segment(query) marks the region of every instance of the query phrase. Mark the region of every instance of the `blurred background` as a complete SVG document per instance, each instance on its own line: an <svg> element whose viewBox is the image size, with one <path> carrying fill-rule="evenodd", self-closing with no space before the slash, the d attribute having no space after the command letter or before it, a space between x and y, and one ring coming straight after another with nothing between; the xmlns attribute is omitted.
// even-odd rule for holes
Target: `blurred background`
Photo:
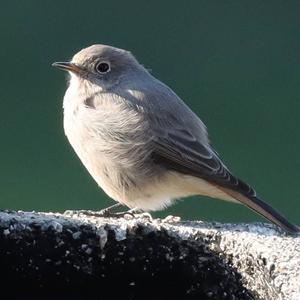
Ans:
<svg viewBox="0 0 300 300"><path fill-rule="evenodd" d="M259 195L294 222L300 224L300 193L299 189L300 167L300 126L299 122L300 96L300 1L138 1L63 1L14 0L0 2L0 56L1 60L0 119L1 152L0 161L0 208L45 211L63 211L67 209L88 209L99 210L114 203L101 190L83 167L65 138L62 125L62 100L66 87L65 74L51 67L51 62L67 60L80 49L95 43L103 43L130 50L144 66L152 70L152 74L173 88L207 125L213 145L233 172L255 187ZM242 206L203 197L194 197L181 202L154 216L179 215L186 219L216 220L230 222L247 222L261 220L257 215Z"/></svg>

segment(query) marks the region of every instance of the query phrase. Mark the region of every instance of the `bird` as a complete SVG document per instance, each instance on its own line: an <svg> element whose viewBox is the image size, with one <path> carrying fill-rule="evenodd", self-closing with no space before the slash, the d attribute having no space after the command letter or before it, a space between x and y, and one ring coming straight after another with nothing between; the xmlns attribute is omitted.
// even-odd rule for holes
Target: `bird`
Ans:
<svg viewBox="0 0 300 300"><path fill-rule="evenodd" d="M201 120L170 87L154 77L135 57L130 51L103 44L96 44L78 51L70 61L53 63L52 65L69 73L69 83L63 99L64 122L64 131L66 136L77 155L90 174L107 195L121 205L145 211L152 211L164 209L178 199L196 195L201 195L242 204L264 217L290 234L298 233L299 229L268 204L259 198L252 187L234 175L222 161L209 139L206 126Z"/></svg>

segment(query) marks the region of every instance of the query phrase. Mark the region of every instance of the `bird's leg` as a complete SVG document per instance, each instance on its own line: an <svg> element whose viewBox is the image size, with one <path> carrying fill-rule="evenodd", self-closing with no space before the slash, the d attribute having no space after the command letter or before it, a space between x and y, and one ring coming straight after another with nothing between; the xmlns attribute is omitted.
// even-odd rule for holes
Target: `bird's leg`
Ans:
<svg viewBox="0 0 300 300"><path fill-rule="evenodd" d="M94 212L98 215L104 217L112 217L116 215L117 214L119 213L113 211L117 208L119 208L123 206L123 205L119 203L117 203L113 205L103 209L97 212Z"/></svg>
<svg viewBox="0 0 300 300"><path fill-rule="evenodd" d="M76 213L77 214L81 214L89 216L100 217L112 217L119 213L117 213L112 212L117 208L122 207L123 205L119 203L117 203L99 211L85 210L69 210L65 211L65 214L72 214Z"/></svg>
<svg viewBox="0 0 300 300"><path fill-rule="evenodd" d="M114 212L115 209L118 208L122 207L123 205L119 203L110 206L103 209L99 211L87 210L67 210L66 209L65 214L81 214L87 216L103 218L122 218L127 215L131 215L134 219L136 216L136 214L144 214L143 210L136 208L132 208L126 211ZM150 214L147 214L147 218L152 219L151 218Z"/></svg>
<svg viewBox="0 0 300 300"><path fill-rule="evenodd" d="M146 213L142 210L137 208L133 208L125 211L115 212L113 211L117 208L121 207L123 205L119 204L115 204L115 205L109 207L102 210L98 212L89 211L86 213L83 211L84 214L97 217L105 217L118 218L122 218L126 216L131 216L132 218L136 218L138 214L139 215L144 218L147 218L151 220L153 219L149 213Z"/></svg>
<svg viewBox="0 0 300 300"><path fill-rule="evenodd" d="M123 206L122 204L118 203L113 205L99 211L85 210L69 210L65 211L65 214L79 214L88 216L99 217L103 217L110 218L108 217L115 218L121 218L127 215L131 216L131 217L135 218L138 213L142 216L140 217L146 217L151 220L152 220L151 214L143 212L143 210L137 208L133 208L125 211L118 212L114 212L114 210Z"/></svg>
<svg viewBox="0 0 300 300"><path fill-rule="evenodd" d="M136 208L131 208L133 209L130 209L126 211L118 212L114 214L114 217L118 217L120 218L125 216L126 215L132 215L130 216L135 217L135 214L138 214L144 212L140 209Z"/></svg>
<svg viewBox="0 0 300 300"><path fill-rule="evenodd" d="M150 213L146 212L141 209L137 208L132 208L127 211L118 213L115 214L117 215L116 217L123 217L126 215L130 215L134 218L137 218L139 216L141 218L146 218L152 221L152 217Z"/></svg>

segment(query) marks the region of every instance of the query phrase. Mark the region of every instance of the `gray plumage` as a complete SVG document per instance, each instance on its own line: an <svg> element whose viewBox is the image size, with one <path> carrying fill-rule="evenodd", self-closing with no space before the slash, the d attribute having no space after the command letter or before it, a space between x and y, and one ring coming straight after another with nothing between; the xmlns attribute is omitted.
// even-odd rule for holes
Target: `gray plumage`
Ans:
<svg viewBox="0 0 300 300"><path fill-rule="evenodd" d="M71 62L53 64L70 72L70 83L64 98L64 130L71 144L85 166L96 181L109 196L128 207L146 210L157 210L169 205L173 199L194 195L204 195L235 202L241 202L289 232L297 232L298 228L291 224L268 205L257 198L255 192L251 187L234 176L222 162L210 144L205 125L171 89L151 75L128 51L104 45L94 45L80 51L74 56Z"/></svg>

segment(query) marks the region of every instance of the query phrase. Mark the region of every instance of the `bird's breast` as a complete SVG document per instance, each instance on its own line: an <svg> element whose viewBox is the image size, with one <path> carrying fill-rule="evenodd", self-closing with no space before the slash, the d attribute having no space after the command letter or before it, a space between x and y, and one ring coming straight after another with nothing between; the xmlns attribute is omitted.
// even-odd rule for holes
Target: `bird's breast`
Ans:
<svg viewBox="0 0 300 300"><path fill-rule="evenodd" d="M122 103L110 104L102 107L92 108L88 107L82 102L75 105L64 106L64 129L67 137L74 150L84 165L95 180L109 196L120 202L126 201L126 195L130 190L142 185L147 178L149 170L147 166L150 154L149 144L150 138L145 133L145 125L140 114L125 107Z"/></svg>

